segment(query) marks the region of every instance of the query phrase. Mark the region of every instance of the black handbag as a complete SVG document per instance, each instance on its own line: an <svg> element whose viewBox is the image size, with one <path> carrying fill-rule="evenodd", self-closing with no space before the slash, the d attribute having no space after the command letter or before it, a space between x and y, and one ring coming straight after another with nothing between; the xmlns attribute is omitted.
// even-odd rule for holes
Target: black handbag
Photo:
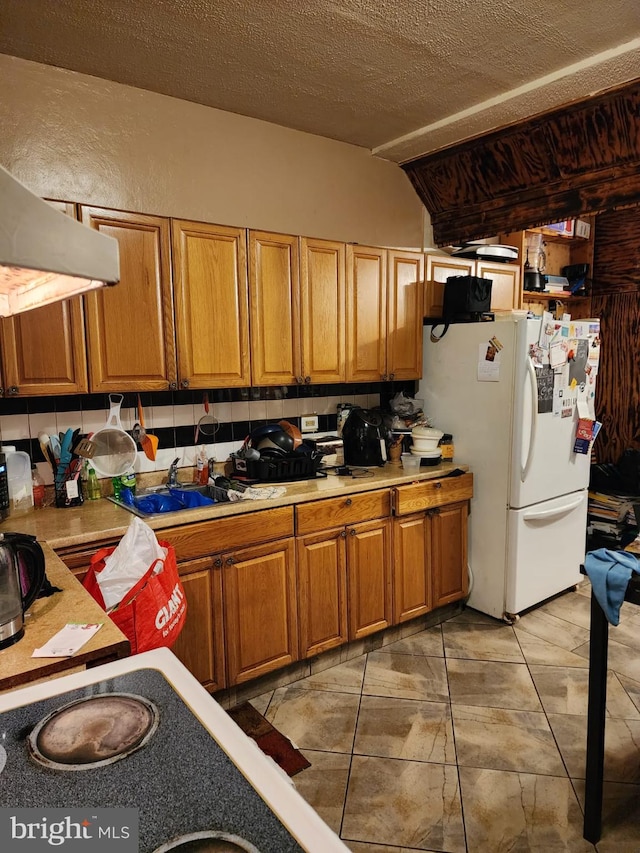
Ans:
<svg viewBox="0 0 640 853"><path fill-rule="evenodd" d="M453 276L446 279L444 291L443 312L443 320L450 323L477 319L476 315L480 315L490 311L491 303L492 280L473 276Z"/></svg>
<svg viewBox="0 0 640 853"><path fill-rule="evenodd" d="M441 323L433 323L430 335L431 342L437 342L445 335L451 323L471 322L494 319L490 312L491 300L492 280L473 276L453 276L447 278L444 287L443 314ZM444 327L440 335L436 335L434 331L435 327L440 325Z"/></svg>

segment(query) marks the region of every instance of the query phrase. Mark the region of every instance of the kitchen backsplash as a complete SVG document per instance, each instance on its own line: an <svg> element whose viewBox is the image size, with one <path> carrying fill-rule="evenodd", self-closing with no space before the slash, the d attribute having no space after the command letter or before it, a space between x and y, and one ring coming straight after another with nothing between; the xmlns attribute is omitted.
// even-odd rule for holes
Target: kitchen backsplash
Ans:
<svg viewBox="0 0 640 853"><path fill-rule="evenodd" d="M216 433L205 445L207 456L222 461L239 448L252 429L264 423L287 419L299 426L302 415L317 414L319 432L336 432L338 404L349 403L365 407L384 406L400 389L411 395L415 393L416 382L389 382L333 385L288 386L232 389L215 389L208 392L210 413L219 421ZM0 400L0 443L29 453L48 485L52 482L52 473L41 452L38 440L39 432L53 434L79 428L84 436L105 426L109 408L109 396L104 394L87 395L11 398ZM204 414L203 391L166 391L140 394L145 421L145 429L159 437L159 447L155 461L150 461L140 449L134 468L135 472L165 471L176 457L181 468L195 465L195 426ZM138 419L136 394L125 394L121 411L123 428L130 431ZM200 437L197 448L203 444Z"/></svg>

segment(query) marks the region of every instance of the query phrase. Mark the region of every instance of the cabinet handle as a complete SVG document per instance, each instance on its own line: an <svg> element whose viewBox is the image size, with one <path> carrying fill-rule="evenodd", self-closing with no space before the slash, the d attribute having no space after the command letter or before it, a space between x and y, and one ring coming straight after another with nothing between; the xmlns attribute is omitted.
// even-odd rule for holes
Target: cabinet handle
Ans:
<svg viewBox="0 0 640 853"><path fill-rule="evenodd" d="M434 485L435 488L438 489L442 488L442 484L441 481L436 481Z"/></svg>
<svg viewBox="0 0 640 853"><path fill-rule="evenodd" d="M311 382L311 377L309 376L305 376L304 380L304 384L310 384Z"/></svg>
<svg viewBox="0 0 640 853"><path fill-rule="evenodd" d="M18 386L10 386L7 390L7 392L6 392L8 396L15 396L19 394L19 390Z"/></svg>
<svg viewBox="0 0 640 853"><path fill-rule="evenodd" d="M395 374L396 373L390 373L388 378L392 381L393 379L394 381Z"/></svg>
<svg viewBox="0 0 640 853"><path fill-rule="evenodd" d="M296 379L297 384L304 384L304 378L301 376L297 376Z"/></svg>
<svg viewBox="0 0 640 853"><path fill-rule="evenodd" d="M234 560L231 556L226 559L226 565L230 566L234 564Z"/></svg>
<svg viewBox="0 0 640 853"><path fill-rule="evenodd" d="M177 390L177 383L175 382L170 382L168 386L169 390Z"/></svg>
<svg viewBox="0 0 640 853"><path fill-rule="evenodd" d="M5 394L5 390L4 388L0 388L0 396L4 396Z"/></svg>
<svg viewBox="0 0 640 853"><path fill-rule="evenodd" d="M386 373L381 375L381 381L387 381L387 375Z"/></svg>
<svg viewBox="0 0 640 853"><path fill-rule="evenodd" d="M223 563L222 558L219 557L214 560L214 564L213 564L215 568L221 568Z"/></svg>
<svg viewBox="0 0 640 853"><path fill-rule="evenodd" d="M184 388L188 388L190 383L189 379L183 379L181 382L181 387Z"/></svg>
<svg viewBox="0 0 640 853"><path fill-rule="evenodd" d="M344 539L345 537L346 539L347 534L346 530L342 530L340 534L340 537Z"/></svg>
<svg viewBox="0 0 640 853"><path fill-rule="evenodd" d="M347 498L345 501L345 505L347 506L351 506L352 504L352 500L351 498Z"/></svg>
<svg viewBox="0 0 640 853"><path fill-rule="evenodd" d="M356 532L354 528L351 528L349 531L349 535L351 536L355 536L356 534Z"/></svg>

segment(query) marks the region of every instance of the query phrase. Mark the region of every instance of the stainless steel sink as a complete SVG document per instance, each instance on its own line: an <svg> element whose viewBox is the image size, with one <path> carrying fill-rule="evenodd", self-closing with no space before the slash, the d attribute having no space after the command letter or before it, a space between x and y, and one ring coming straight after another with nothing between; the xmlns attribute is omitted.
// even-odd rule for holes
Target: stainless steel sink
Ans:
<svg viewBox="0 0 640 853"><path fill-rule="evenodd" d="M136 489L135 497L138 499L147 496L157 495L171 497L171 489L182 491L196 492L217 502L228 500L225 491L212 485L201 485L190 483L185 483L170 487L165 484L140 489ZM144 518L173 515L191 507L186 506L166 511L147 512L133 505L127 503L113 496L109 496L108 500L138 517Z"/></svg>

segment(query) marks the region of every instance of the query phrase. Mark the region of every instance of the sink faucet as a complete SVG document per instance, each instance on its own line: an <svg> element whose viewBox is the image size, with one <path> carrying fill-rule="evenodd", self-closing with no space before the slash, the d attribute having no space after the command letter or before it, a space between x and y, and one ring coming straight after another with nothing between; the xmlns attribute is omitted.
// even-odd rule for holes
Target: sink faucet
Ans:
<svg viewBox="0 0 640 853"><path fill-rule="evenodd" d="M170 487L175 487L179 485L177 477L177 473L178 467L179 457L174 459L170 466L168 470L167 485Z"/></svg>

